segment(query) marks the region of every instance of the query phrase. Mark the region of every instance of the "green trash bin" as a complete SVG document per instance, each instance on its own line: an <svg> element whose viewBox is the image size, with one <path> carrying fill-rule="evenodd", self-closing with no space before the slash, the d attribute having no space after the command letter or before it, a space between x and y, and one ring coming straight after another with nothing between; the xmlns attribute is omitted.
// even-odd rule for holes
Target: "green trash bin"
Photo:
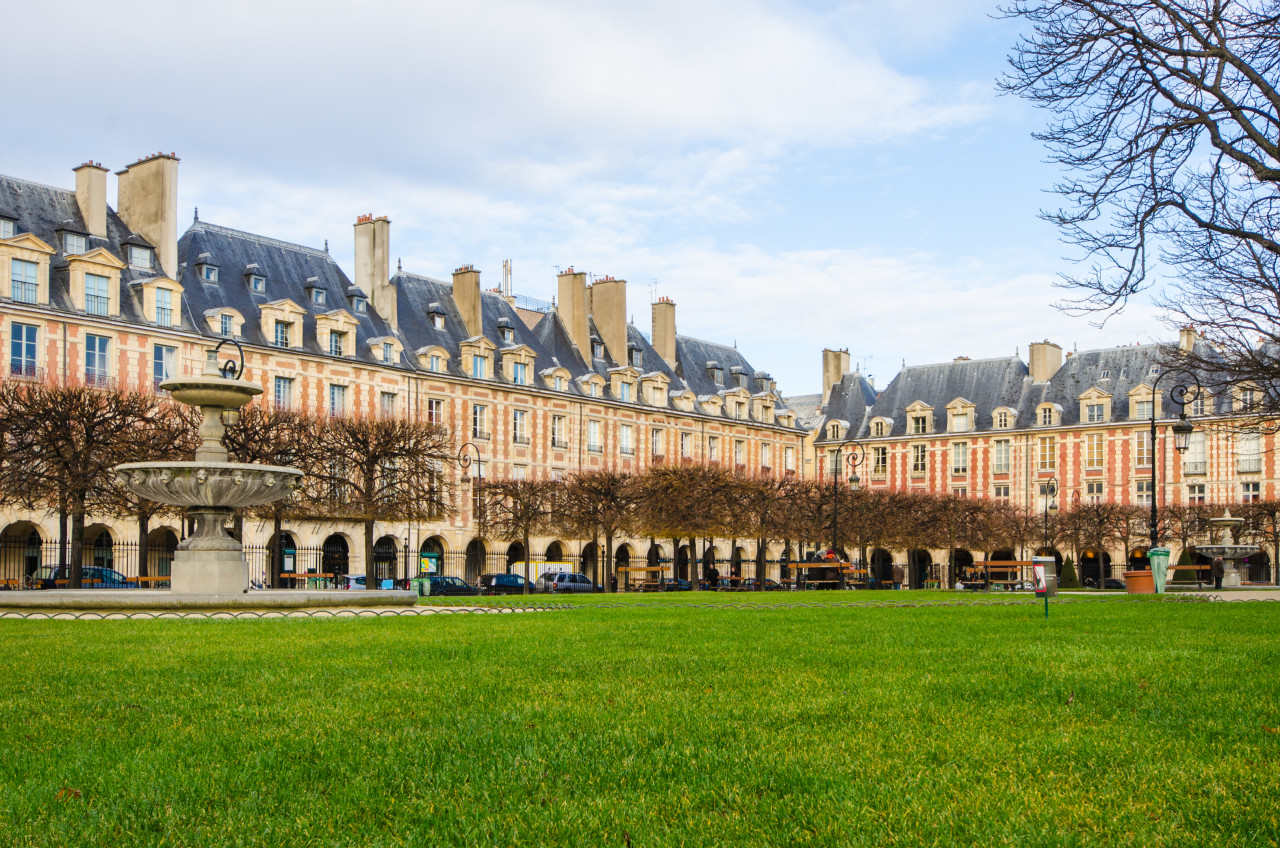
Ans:
<svg viewBox="0 0 1280 848"><path fill-rule="evenodd" d="M430 581L428 576L421 576L410 580L410 587L418 596L423 597L429 596L430 592Z"/></svg>
<svg viewBox="0 0 1280 848"><path fill-rule="evenodd" d="M1147 552L1147 557L1150 564L1156 594L1165 594L1166 584L1170 554L1170 549L1163 547L1152 547Z"/></svg>

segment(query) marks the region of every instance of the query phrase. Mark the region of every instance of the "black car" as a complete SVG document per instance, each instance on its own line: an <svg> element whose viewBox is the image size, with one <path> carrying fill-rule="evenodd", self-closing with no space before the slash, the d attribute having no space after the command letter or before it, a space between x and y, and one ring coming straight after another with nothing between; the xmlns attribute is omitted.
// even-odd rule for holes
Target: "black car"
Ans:
<svg viewBox="0 0 1280 848"><path fill-rule="evenodd" d="M472 596L480 594L480 590L476 587L469 584L460 578L455 576L429 575L429 596Z"/></svg>
<svg viewBox="0 0 1280 848"><path fill-rule="evenodd" d="M136 588L137 584L128 580L126 576L111 568L99 566L83 566L81 572L83 589L123 589ZM42 589L65 588L70 585L70 566L43 566L27 579L31 589Z"/></svg>
<svg viewBox="0 0 1280 848"><path fill-rule="evenodd" d="M478 581L479 594L484 595L499 595L524 594L527 586L530 593L535 591L533 584L521 575L505 573L483 574Z"/></svg>

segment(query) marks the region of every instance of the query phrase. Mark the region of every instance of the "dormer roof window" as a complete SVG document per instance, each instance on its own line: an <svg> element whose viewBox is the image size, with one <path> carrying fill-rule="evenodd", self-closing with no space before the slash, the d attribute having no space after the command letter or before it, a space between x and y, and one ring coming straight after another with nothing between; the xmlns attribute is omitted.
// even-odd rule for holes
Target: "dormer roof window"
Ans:
<svg viewBox="0 0 1280 848"><path fill-rule="evenodd" d="M351 300L353 311L362 314L367 312L367 300L362 297L353 297Z"/></svg>
<svg viewBox="0 0 1280 848"><path fill-rule="evenodd" d="M251 275L249 279L250 290L255 293L265 293L265 277L258 275Z"/></svg>
<svg viewBox="0 0 1280 848"><path fill-rule="evenodd" d="M318 278L312 277L307 279L305 287L309 295L309 299L313 305L320 306L325 306L327 303L327 292L319 283Z"/></svg>
<svg viewBox="0 0 1280 848"><path fill-rule="evenodd" d="M74 232L64 232L63 237L63 243L64 253L68 255L78 255L87 252L87 237L82 234Z"/></svg>
<svg viewBox="0 0 1280 848"><path fill-rule="evenodd" d="M208 253L201 253L198 258L196 268L199 279L204 283L217 284L219 280L219 269L212 261L212 256Z"/></svg>
<svg viewBox="0 0 1280 848"><path fill-rule="evenodd" d="M597 340L592 340L592 352L593 358L604 358L604 347L603 343Z"/></svg>
<svg viewBox="0 0 1280 848"><path fill-rule="evenodd" d="M427 312L432 327L437 330L443 330L445 326L445 317L444 312L437 301L429 304Z"/></svg>
<svg viewBox="0 0 1280 848"><path fill-rule="evenodd" d="M153 251L149 248L134 244L126 245L127 249L127 260L129 265L133 268L141 270L151 270L153 262Z"/></svg>
<svg viewBox="0 0 1280 848"><path fill-rule="evenodd" d="M16 231L16 224L15 220L5 215L0 215L0 238L10 238L14 236Z"/></svg>
<svg viewBox="0 0 1280 848"><path fill-rule="evenodd" d="M514 342L514 331L507 318L501 318L497 323L500 337L503 343L508 344Z"/></svg>
<svg viewBox="0 0 1280 848"><path fill-rule="evenodd" d="M629 355L629 364L635 367L640 367L642 364L642 352L637 346L631 346L628 351Z"/></svg>

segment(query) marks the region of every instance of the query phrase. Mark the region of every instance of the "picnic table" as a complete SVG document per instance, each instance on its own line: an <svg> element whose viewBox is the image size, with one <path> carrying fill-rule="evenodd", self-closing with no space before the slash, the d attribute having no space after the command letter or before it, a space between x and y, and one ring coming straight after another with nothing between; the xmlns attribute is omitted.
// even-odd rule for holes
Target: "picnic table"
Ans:
<svg viewBox="0 0 1280 848"><path fill-rule="evenodd" d="M662 587L659 576L668 569L668 566L646 566L624 566L616 568L617 573L635 574L642 575L643 578L630 585L629 591L661 591ZM654 577L648 577L651 573Z"/></svg>
<svg viewBox="0 0 1280 848"><path fill-rule="evenodd" d="M292 580L296 583L303 580L303 585L295 588L306 588L308 580L314 580L328 584L332 584L335 574L327 572L282 572L278 575L280 579L288 580Z"/></svg>

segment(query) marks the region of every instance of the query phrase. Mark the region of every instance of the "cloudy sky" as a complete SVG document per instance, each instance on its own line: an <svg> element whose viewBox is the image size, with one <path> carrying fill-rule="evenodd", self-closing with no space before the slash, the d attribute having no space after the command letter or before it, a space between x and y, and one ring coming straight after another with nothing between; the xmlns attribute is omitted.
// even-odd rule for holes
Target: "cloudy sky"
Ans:
<svg viewBox="0 0 1280 848"><path fill-rule="evenodd" d="M513 260L515 293L551 299L558 266L627 279L633 319L647 331L653 293L675 299L679 333L737 345L789 395L819 391L822 347L842 347L884 386L903 364L1008 355L1043 337L1079 349L1147 341L1170 335L1140 303L1100 328L1056 309L1055 275L1073 267L1053 228L1036 217L1056 176L1031 134L1045 117L993 89L1019 31L986 0L852 0L842 2L499 0L495 2L347 2L103 3L19 3L5 13L12 32L30 28L49 37L5 41L11 80L38 68L24 88L31 111L4 109L0 172L71 188L72 167L89 158L115 169L158 150L181 157L179 204L184 220L196 205L206 221L330 249L351 274L352 226L358 213L385 214L392 219L392 254L410 271L443 278L464 262L482 268L484 286L499 285L503 259Z"/></svg>

